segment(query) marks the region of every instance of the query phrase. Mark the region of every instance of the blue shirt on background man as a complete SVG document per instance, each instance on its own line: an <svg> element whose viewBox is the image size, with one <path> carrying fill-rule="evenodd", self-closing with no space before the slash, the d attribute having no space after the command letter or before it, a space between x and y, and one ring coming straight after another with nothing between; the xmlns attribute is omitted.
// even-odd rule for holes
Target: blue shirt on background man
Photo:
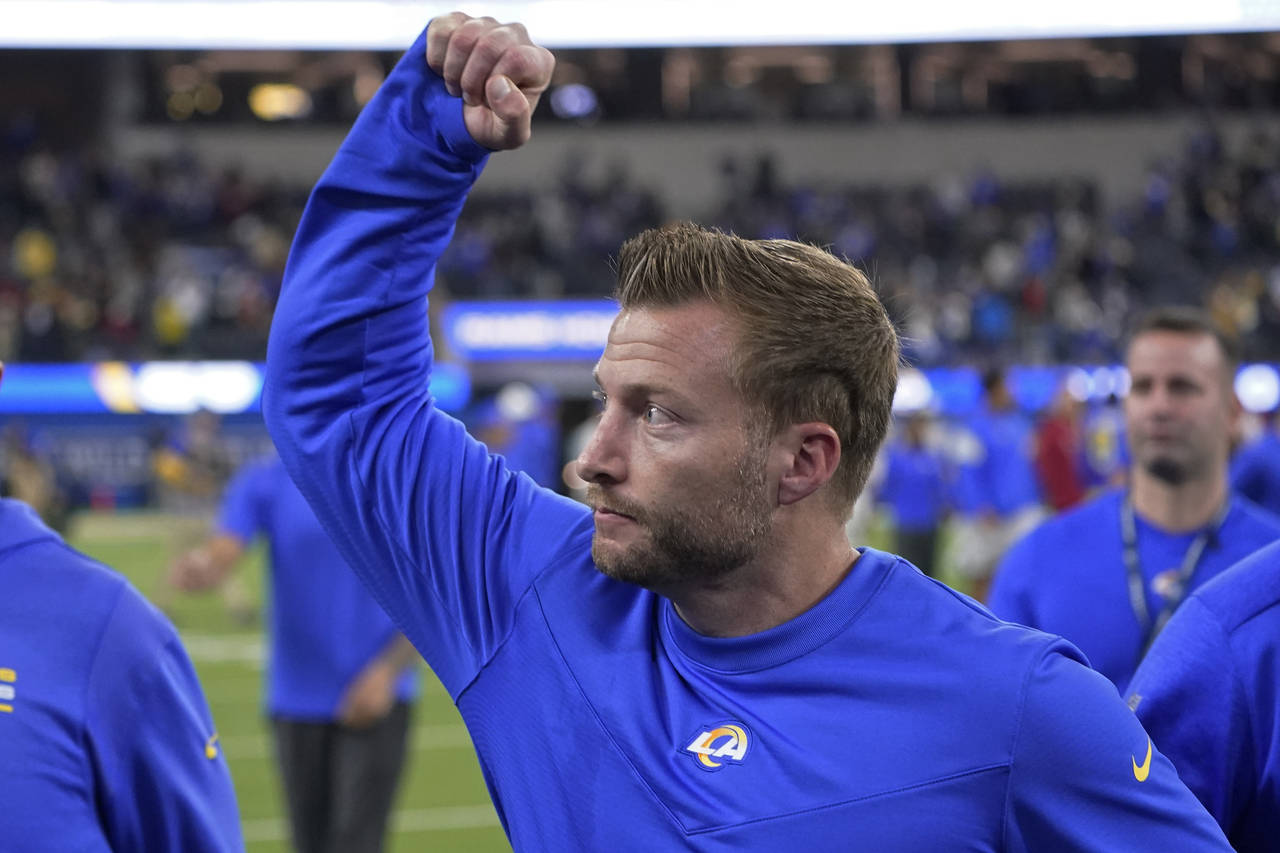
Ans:
<svg viewBox="0 0 1280 853"><path fill-rule="evenodd" d="M944 477L942 462L935 452L926 447L913 447L904 442L896 442L888 448L886 471L879 489L878 499L892 508L897 529L909 531L925 531L937 528L947 509L948 485Z"/></svg>
<svg viewBox="0 0 1280 853"><path fill-rule="evenodd" d="M590 510L517 474L435 406L427 390L432 358L424 300L438 259L487 154L467 133L460 102L426 66L420 37L368 105L314 192L299 229L270 339L265 412L284 462L349 562L435 670L467 723L504 829L519 850L840 850L933 851L961 844L972 850L1227 849L1224 838L1110 687L1063 641L1006 624L893 556L868 549L830 595L799 617L757 634L723 639L698 634L681 619L668 599L602 575L592 564Z"/></svg>
<svg viewBox="0 0 1280 853"><path fill-rule="evenodd" d="M16 851L243 851L234 789L205 698L190 662L172 625L119 574L71 549L23 503L0 498L0 732L0 849Z"/></svg>
<svg viewBox="0 0 1280 853"><path fill-rule="evenodd" d="M1192 594L1158 638L1130 684L1130 704L1161 750L1174 762L1180 776L1220 824L1238 853L1274 852L1280 835L1280 542L1262 549Z"/></svg>
<svg viewBox="0 0 1280 853"><path fill-rule="evenodd" d="M962 494L961 504L969 513L978 514L989 512L1000 518L1008 518L1027 508L1039 505L1042 498L1033 460L1034 427L1030 419L1017 410L999 411L984 407L969 423L969 428L977 442L980 452L977 458L962 466L959 475Z"/></svg>
<svg viewBox="0 0 1280 853"><path fill-rule="evenodd" d="M231 535L248 545L260 534L268 538L270 567L269 650L266 702L269 714L292 719L334 720L343 692L359 672L394 639L396 628L339 554L277 457L244 466L228 485L217 524L219 532ZM418 678L411 669L399 680L397 698L407 702L416 695Z"/></svg>
<svg viewBox="0 0 1280 853"><path fill-rule="evenodd" d="M1140 624L1129 595L1128 576L1123 557L1121 510L1125 492L1113 489L1061 515L1048 520L1013 546L998 567L988 605L998 617L1067 638L1083 652L1092 666L1123 691L1138 664L1146 643L1148 626ZM1209 539L1190 579L1189 588L1194 589L1269 542L1280 539L1280 520L1243 499L1235 496L1218 532ZM1146 593L1148 614L1160 614L1164 604L1161 576L1178 569L1199 532L1169 533L1146 522L1139 516L1135 518L1138 555Z"/></svg>

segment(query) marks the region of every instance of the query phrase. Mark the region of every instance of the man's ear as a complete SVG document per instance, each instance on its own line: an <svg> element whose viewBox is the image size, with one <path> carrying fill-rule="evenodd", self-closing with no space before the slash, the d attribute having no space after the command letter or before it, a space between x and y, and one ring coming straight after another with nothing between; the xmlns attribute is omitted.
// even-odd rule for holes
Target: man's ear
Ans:
<svg viewBox="0 0 1280 853"><path fill-rule="evenodd" d="M798 502L818 490L833 477L841 458L841 442L834 429L826 423L812 422L790 425L774 438L774 446L782 455L782 468L779 476L778 493L779 504L785 506Z"/></svg>

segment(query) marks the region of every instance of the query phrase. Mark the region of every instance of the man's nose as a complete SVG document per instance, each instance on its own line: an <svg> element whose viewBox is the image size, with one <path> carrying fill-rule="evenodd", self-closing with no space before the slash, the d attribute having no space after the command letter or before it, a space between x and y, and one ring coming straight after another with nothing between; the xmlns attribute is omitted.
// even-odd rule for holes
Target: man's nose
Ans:
<svg viewBox="0 0 1280 853"><path fill-rule="evenodd" d="M591 437L577 459L577 472L579 477L589 483L617 483L625 479L626 473L625 440L617 418L613 413L606 411L600 418Z"/></svg>

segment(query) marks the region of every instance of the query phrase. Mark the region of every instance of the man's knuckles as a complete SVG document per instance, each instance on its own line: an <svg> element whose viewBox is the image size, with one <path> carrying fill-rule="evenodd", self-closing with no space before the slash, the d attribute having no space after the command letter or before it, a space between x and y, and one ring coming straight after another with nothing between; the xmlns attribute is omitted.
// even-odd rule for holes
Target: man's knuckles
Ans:
<svg viewBox="0 0 1280 853"><path fill-rule="evenodd" d="M537 46L525 44L507 51L495 67L495 72L503 74L512 80L521 88L531 88L539 92L548 84L554 65L554 59L549 51Z"/></svg>

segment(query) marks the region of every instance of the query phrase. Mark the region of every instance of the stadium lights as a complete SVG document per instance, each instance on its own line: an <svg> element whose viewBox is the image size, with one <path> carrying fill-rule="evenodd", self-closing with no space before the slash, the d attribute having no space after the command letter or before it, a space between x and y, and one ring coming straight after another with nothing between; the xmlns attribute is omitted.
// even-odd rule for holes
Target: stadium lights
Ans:
<svg viewBox="0 0 1280 853"><path fill-rule="evenodd" d="M1254 364L1243 367L1236 376L1234 387L1243 408L1249 413L1264 413L1280 408L1280 375L1275 366L1267 364Z"/></svg>
<svg viewBox="0 0 1280 853"><path fill-rule="evenodd" d="M937 0L918 0L881 4L856 4L841 0L793 0L780 15L775 1L743 0L733 4L692 0L651 0L645 3L604 3L599 0L496 0L460 3L413 0L5 0L0 3L0 47L312 49L402 49L427 19L460 6L464 11L523 21L542 44L557 47L866 43L1258 31L1280 29L1280 9L1273 4L1240 0L1174 4L1163 0L1081 0L1059 4L1037 4L1016 0L973 0L962 4Z"/></svg>

